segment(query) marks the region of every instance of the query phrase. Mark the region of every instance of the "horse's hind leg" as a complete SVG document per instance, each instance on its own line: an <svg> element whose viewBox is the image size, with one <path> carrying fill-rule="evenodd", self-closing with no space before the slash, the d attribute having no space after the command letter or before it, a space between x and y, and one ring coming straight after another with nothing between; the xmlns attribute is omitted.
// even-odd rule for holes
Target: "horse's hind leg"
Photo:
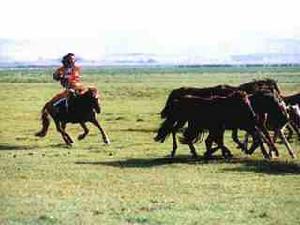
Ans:
<svg viewBox="0 0 300 225"><path fill-rule="evenodd" d="M178 146L177 143L176 134L178 130L184 126L185 122L186 121L177 121L177 123L175 127L174 127L172 131L173 147L170 157L173 158L175 157L176 151Z"/></svg>
<svg viewBox="0 0 300 225"><path fill-rule="evenodd" d="M221 132L217 134L219 135L214 136L216 137L215 140L216 144L221 148L222 154L222 155L225 159L232 158L233 156L231 152L224 144L224 131L219 131ZM217 147L216 149L218 149Z"/></svg>
<svg viewBox="0 0 300 225"><path fill-rule="evenodd" d="M213 153L212 148L213 142L213 138L210 132L209 134L205 140L206 152L204 154L204 158L208 158L207 159L211 157Z"/></svg>
<svg viewBox="0 0 300 225"><path fill-rule="evenodd" d="M84 139L89 132L89 131L86 125L84 124L86 123L80 122L80 124L84 131L84 133L83 133L78 136L78 140L80 140Z"/></svg>
<svg viewBox="0 0 300 225"><path fill-rule="evenodd" d="M232 132L232 137L233 141L237 144L237 148L240 148L241 150L241 151L245 152L246 150L245 142L241 142L238 137L238 129L233 129Z"/></svg>
<svg viewBox="0 0 300 225"><path fill-rule="evenodd" d="M100 131L101 132L102 138L105 144L110 144L110 141L107 134L106 134L104 130L96 119L95 119L91 121Z"/></svg>

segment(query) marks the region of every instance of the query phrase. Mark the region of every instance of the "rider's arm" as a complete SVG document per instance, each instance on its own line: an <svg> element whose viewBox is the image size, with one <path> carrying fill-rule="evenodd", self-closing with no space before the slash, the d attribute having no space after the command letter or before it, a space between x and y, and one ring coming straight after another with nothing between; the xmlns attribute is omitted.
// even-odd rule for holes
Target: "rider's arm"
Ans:
<svg viewBox="0 0 300 225"><path fill-rule="evenodd" d="M57 81L61 80L61 79L63 76L63 68L61 67L57 69L53 74L53 79Z"/></svg>

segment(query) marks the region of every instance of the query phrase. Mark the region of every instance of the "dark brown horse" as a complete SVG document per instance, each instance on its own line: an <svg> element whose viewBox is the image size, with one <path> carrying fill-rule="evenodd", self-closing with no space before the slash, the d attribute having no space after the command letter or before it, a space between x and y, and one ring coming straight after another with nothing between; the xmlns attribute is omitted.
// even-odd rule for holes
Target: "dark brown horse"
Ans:
<svg viewBox="0 0 300 225"><path fill-rule="evenodd" d="M258 121L263 129L267 129L273 130L279 134L287 148L291 156L295 158L295 154L283 134L282 129L285 127L289 120L288 113L285 106L285 103L281 101L277 94L272 92L266 91L258 91L250 96L249 94L249 99L253 108L253 109L258 116ZM234 141L240 145L241 145L237 137L237 130L233 130L232 136ZM249 155L256 149L252 151L247 151ZM245 145L242 149L246 149Z"/></svg>
<svg viewBox="0 0 300 225"><path fill-rule="evenodd" d="M84 94L75 96L70 95L69 99L61 99L55 102L48 101L44 106L41 113L42 129L34 135L41 137L46 136L50 123L49 115L52 117L55 123L57 131L61 134L63 139L67 145L72 145L73 141L69 135L65 130L67 123L79 123L85 132L78 136L78 140L82 140L87 135L89 131L85 124L86 122L90 122L96 126L100 130L104 143L109 144L110 142L108 137L104 130L99 123L96 118L96 113L99 114L101 110L98 97L99 96L97 90L94 88L89 88ZM67 101L69 107L66 107L66 101Z"/></svg>
<svg viewBox="0 0 300 225"><path fill-rule="evenodd" d="M186 95L169 102L168 109L165 115L166 120L164 121L159 129L155 140L163 142L170 133L174 134L179 128L183 127L186 122L188 122L188 126L184 133L182 142L189 145L192 154L196 157L197 155L193 143L199 140L205 130L209 130L210 143L206 142L207 152L211 152L212 142L216 142L221 149L224 157L230 157L231 155L230 151L224 144L224 133L226 129L233 129L237 128L245 130L256 137L257 142L253 143L253 149L262 142L258 133L255 115L245 92L234 92L225 97L214 97L206 98ZM173 158L176 152L177 143L175 147L173 144L173 150L171 155Z"/></svg>

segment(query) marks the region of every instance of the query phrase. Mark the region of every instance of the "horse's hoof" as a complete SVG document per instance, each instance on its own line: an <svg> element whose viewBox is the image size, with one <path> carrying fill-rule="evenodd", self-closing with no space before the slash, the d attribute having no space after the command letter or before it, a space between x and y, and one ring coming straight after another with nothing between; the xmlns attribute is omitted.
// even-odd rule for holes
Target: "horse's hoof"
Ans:
<svg viewBox="0 0 300 225"><path fill-rule="evenodd" d="M168 155L166 155L165 158L170 160L174 160L175 158L176 157L171 154Z"/></svg>
<svg viewBox="0 0 300 225"><path fill-rule="evenodd" d="M110 145L111 143L109 139L105 139L104 142L106 145Z"/></svg>
<svg viewBox="0 0 300 225"><path fill-rule="evenodd" d="M44 132L39 132L35 133L35 136L38 137L45 137L46 135L46 133Z"/></svg>
<svg viewBox="0 0 300 225"><path fill-rule="evenodd" d="M72 142L68 141L65 141L66 146L68 147L72 147Z"/></svg>
<svg viewBox="0 0 300 225"><path fill-rule="evenodd" d="M82 134L77 137L77 138L79 141L85 138L85 136L86 135Z"/></svg>
<svg viewBox="0 0 300 225"><path fill-rule="evenodd" d="M233 155L232 154L228 154L223 156L225 158L223 159L229 160L233 158Z"/></svg>
<svg viewBox="0 0 300 225"><path fill-rule="evenodd" d="M213 158L212 155L213 154L210 154L206 152L205 152L203 156L205 160L208 160Z"/></svg>
<svg viewBox="0 0 300 225"><path fill-rule="evenodd" d="M192 154L191 158L194 159L198 159L198 155L196 154Z"/></svg>

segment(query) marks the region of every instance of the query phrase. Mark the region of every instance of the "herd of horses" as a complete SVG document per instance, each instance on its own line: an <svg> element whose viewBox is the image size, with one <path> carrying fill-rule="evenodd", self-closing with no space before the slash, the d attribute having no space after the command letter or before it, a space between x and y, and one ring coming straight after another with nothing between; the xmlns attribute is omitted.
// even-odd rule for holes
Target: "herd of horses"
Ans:
<svg viewBox="0 0 300 225"><path fill-rule="evenodd" d="M296 158L295 152L291 147L283 131L286 126L290 127L290 131L295 130L299 139L300 117L299 109L300 99L300 93L290 96L282 96L281 92L276 81L269 79L264 79L245 83L238 86L222 85L206 88L202 88L184 87L173 90L168 97L166 104L161 112L161 116L164 120L159 129L154 141L163 142L167 136L172 134L173 142L173 149L170 157L174 157L177 149L176 132L183 130L183 136L180 142L188 145L193 156L197 157L196 149L193 144L203 139L204 132L208 132L208 136L205 140L206 150L204 156L209 159L216 150L221 149L223 157L228 158L232 156L231 151L224 145L224 136L225 130L232 130L232 138L237 144L239 148L247 154L252 154L259 146L264 157L269 158L273 157L273 152L278 158L279 152L274 142L278 134L286 146L291 157ZM248 148L247 140L242 142L238 139L238 129L246 131L253 139L252 145ZM274 137L271 136L269 130L275 131ZM263 143L267 144L269 151L267 151Z"/></svg>
<svg viewBox="0 0 300 225"><path fill-rule="evenodd" d="M232 139L242 151L248 154L252 154L259 146L264 157L269 158L280 155L274 141L279 136L282 140L292 158L296 157L295 151L291 147L288 141L295 131L300 140L300 93L289 96L283 96L278 86L277 82L272 79L264 79L262 80L256 80L236 86L222 85L204 88L184 87L172 90L167 99L165 106L161 112L161 118L164 120L158 130L154 140L158 142L164 142L169 135L172 135L173 143L173 148L171 154L171 158L175 157L177 146L176 134L181 131L180 143L188 145L193 157L198 157L194 144L199 141L202 141L206 131L208 134L205 140L206 151L204 155L206 159L212 157L213 153L220 149L224 158L229 158L233 155L224 142L224 134L226 130L232 130ZM46 136L50 123L50 115L54 121L57 130L61 135L67 145L72 145L73 141L65 129L67 123L79 123L85 132L78 136L78 140L82 140L90 132L84 123L90 122L96 126L100 131L104 143L109 144L110 142L108 136L95 116L101 112L100 100L98 91L94 88L88 88L84 94L77 96L70 95L67 99L63 99L58 102L48 101L44 106L41 113L42 128L35 136L42 137ZM242 130L246 131L246 136L243 141L239 140L238 130ZM248 148L248 142L249 136L252 137L252 144ZM66 109L64 101L68 101L68 106ZM288 136L285 135L284 129L288 130ZM270 131L274 131L274 135L270 135ZM266 143L268 151L264 148Z"/></svg>

